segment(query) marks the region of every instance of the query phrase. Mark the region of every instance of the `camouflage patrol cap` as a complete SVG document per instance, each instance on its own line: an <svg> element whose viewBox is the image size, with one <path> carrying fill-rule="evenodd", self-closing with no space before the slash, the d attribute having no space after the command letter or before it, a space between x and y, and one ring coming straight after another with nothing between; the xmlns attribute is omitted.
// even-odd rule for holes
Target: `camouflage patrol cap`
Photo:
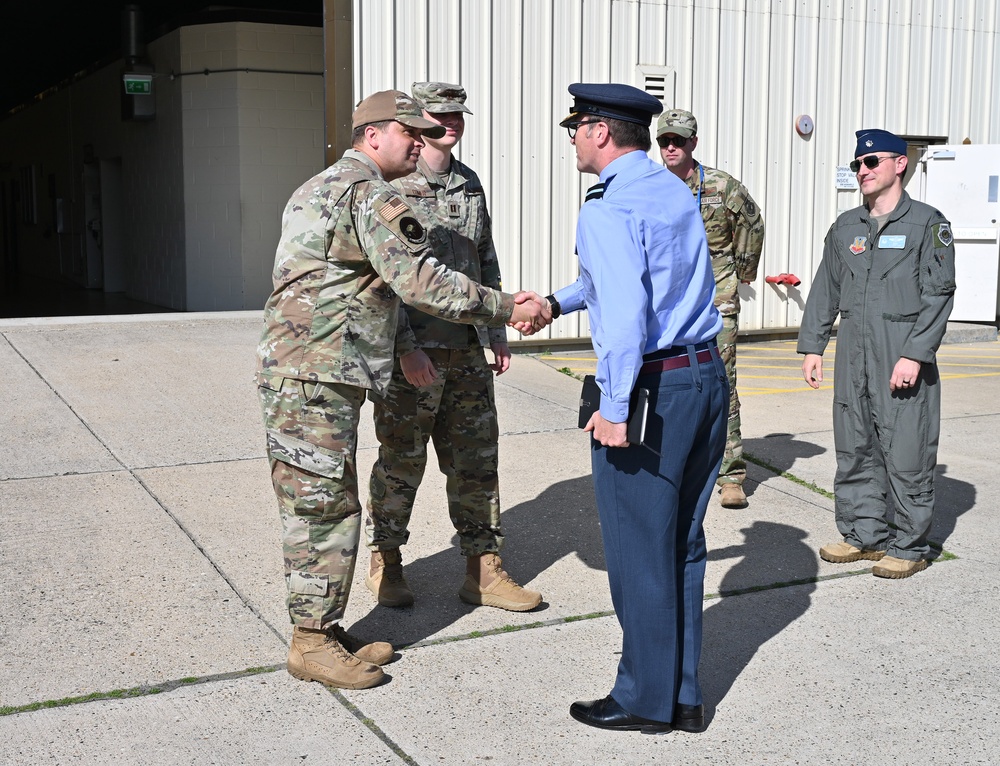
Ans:
<svg viewBox="0 0 1000 766"><path fill-rule="evenodd" d="M697 134L697 121L692 113L681 109L673 108L663 112L658 119L656 137L669 133L684 137L690 137Z"/></svg>
<svg viewBox="0 0 1000 766"><path fill-rule="evenodd" d="M438 82L414 82L411 91L415 100L429 113L443 113L464 112L472 115L471 111L465 104L467 94L464 88L460 85Z"/></svg>
<svg viewBox="0 0 1000 766"><path fill-rule="evenodd" d="M352 129L372 123L393 120L407 126L420 129L424 135L433 138L441 138L447 130L442 126L426 119L422 116L420 105L408 95L400 91L386 90L370 95L358 104L352 116Z"/></svg>

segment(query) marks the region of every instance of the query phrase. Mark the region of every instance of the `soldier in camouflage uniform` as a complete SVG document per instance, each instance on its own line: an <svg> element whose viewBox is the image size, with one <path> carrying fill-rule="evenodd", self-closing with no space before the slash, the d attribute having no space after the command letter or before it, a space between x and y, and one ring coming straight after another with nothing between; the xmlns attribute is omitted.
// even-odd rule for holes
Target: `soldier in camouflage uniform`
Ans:
<svg viewBox="0 0 1000 766"><path fill-rule="evenodd" d="M343 688L368 688L383 680L381 665L393 657L393 647L383 642L367 644L345 632L340 625L349 594L359 538L361 517L355 462L357 425L366 390L383 390L390 380L400 299L452 321L502 326L524 313L537 328L546 320L540 297L531 293L511 295L482 286L433 259L426 230L388 181L414 171L423 144L421 133L443 135L442 127L423 118L418 106L401 91L382 91L360 102L353 116L353 147L343 158L296 190L285 208L273 275L275 289L266 304L257 375L273 483L281 513L288 610L294 629L288 660L291 675Z"/></svg>
<svg viewBox="0 0 1000 766"><path fill-rule="evenodd" d="M699 202L706 230L716 284L715 304L723 318L723 328L716 339L728 374L730 389L730 406L727 443L718 481L723 507L742 508L748 504L742 486L746 474L746 464L742 456L742 446L739 397L737 392L736 349L740 303L738 288L740 282L748 284L755 279L764 239L764 225L760 210L745 187L736 179L723 171L701 165L692 156L698 142L696 118L690 112L676 108L663 111L658 120L656 137L665 166L687 184Z"/></svg>
<svg viewBox="0 0 1000 766"><path fill-rule="evenodd" d="M447 478L448 511L459 537L461 552L466 558L466 578L458 594L463 601L523 612L539 606L542 594L521 587L503 571L498 553L503 543L500 525L498 466L498 431L492 375L506 372L511 359L504 328L469 327L445 321L409 306L402 306L396 341L397 358L388 388L383 392L369 391L380 448L371 476L366 531L368 547L373 551L366 584L383 606L398 607L413 604L413 593L403 576L400 548L409 539L407 529L415 498L426 465L428 440L432 437L440 468ZM476 172L451 155L465 130L466 92L461 86L438 82L413 83L412 96L424 109L424 117L446 128L445 136L428 139L415 172L394 182L426 230L435 256L448 267L492 288L501 289L501 277L484 190ZM489 345L495 361L489 366L483 348Z"/></svg>

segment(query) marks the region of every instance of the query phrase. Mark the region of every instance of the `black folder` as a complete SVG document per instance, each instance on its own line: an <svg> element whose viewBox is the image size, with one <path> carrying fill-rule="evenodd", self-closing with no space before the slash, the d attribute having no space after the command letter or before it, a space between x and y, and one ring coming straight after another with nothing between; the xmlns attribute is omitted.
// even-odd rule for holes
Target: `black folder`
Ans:
<svg viewBox="0 0 1000 766"><path fill-rule="evenodd" d="M645 388L637 388L633 390L629 405L626 438L630 444L643 446L659 455L657 451L646 442L646 434L649 412L649 390ZM596 377L588 374L584 379L583 388L581 394L578 427L582 429L587 425L592 415L600 409L601 392L596 382Z"/></svg>

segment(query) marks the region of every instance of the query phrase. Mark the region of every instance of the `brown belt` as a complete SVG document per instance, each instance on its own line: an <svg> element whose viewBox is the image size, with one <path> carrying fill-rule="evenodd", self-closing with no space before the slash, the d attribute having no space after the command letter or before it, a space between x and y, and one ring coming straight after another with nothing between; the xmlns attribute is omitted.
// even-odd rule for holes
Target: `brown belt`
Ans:
<svg viewBox="0 0 1000 766"><path fill-rule="evenodd" d="M688 354L684 353L679 355L645 363L640 368L639 374L651 374L690 366L690 362ZM712 352L708 350L697 351L696 358L699 364L711 361L712 357Z"/></svg>

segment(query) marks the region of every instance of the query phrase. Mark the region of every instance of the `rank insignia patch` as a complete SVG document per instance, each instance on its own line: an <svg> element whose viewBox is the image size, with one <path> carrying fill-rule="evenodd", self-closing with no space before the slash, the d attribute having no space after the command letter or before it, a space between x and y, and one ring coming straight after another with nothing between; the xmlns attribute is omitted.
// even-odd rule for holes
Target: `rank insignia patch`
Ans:
<svg viewBox="0 0 1000 766"><path fill-rule="evenodd" d="M426 239L426 232L423 226L414 218L410 216L406 216L400 220L400 230L405 237L413 244L420 244Z"/></svg>
<svg viewBox="0 0 1000 766"><path fill-rule="evenodd" d="M935 238L940 245L938 246L946 247L950 246L954 240L953 234L948 223L941 223L933 226L933 230Z"/></svg>
<svg viewBox="0 0 1000 766"><path fill-rule="evenodd" d="M856 255L860 254L865 251L866 247L867 237L860 236L855 238L854 242L850 246L849 248L852 253Z"/></svg>

